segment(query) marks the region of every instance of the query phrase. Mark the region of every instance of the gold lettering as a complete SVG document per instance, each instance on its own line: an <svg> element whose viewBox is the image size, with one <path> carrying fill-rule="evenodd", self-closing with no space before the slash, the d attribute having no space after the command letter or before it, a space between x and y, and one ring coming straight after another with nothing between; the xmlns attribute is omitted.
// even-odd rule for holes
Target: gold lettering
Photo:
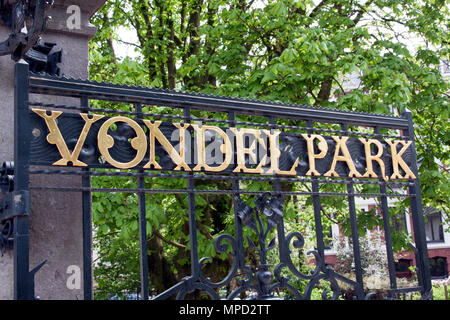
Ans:
<svg viewBox="0 0 450 320"><path fill-rule="evenodd" d="M186 130L189 126L189 124L185 124L182 126L178 123L173 123L174 126L179 129L180 139L179 137L180 152L178 153L172 145L164 135L159 128L161 121L157 121L153 122L149 120L144 120L144 122L150 130L149 144L150 146L150 161L143 168L151 168L151 165L153 165L155 169L161 170L162 168L157 162L155 158L155 138L157 139L177 166L174 170L181 170L182 167L186 171L191 171L185 160L185 134Z"/></svg>
<svg viewBox="0 0 450 320"><path fill-rule="evenodd" d="M117 168L122 169L126 169L134 167L140 163L143 159L146 153L147 149L147 140L145 134L143 130L136 122L129 118L121 116L111 118L104 122L100 129L98 133L98 147L102 155L108 163ZM124 122L131 126L135 131L137 136L131 140L131 145L136 151L137 149L137 154L133 160L129 162L125 163L119 162L113 159L109 153L109 149L114 146L114 139L108 134L108 130L112 124L117 122Z"/></svg>
<svg viewBox="0 0 450 320"><path fill-rule="evenodd" d="M388 181L388 177L385 174L385 167L384 163L380 157L382 156L383 152L383 147L380 141L377 140L360 138L359 140L364 144L366 163L366 171L363 177L368 177L379 178L373 170L373 161L377 161L380 167L382 178L386 181ZM378 147L378 151L376 155L372 155L371 151L371 147L372 143Z"/></svg>
<svg viewBox="0 0 450 320"><path fill-rule="evenodd" d="M191 126L194 128L195 132L197 148L197 159L198 163L193 169L193 171L200 171L204 167L205 171L218 172L225 170L231 163L233 155L232 145L228 137L224 131L217 127L213 126L202 125L192 124ZM225 156L224 162L220 165L216 167L211 167L206 163L205 148L205 132L208 130L212 130L219 134L223 138L223 143L220 148L221 151Z"/></svg>
<svg viewBox="0 0 450 320"><path fill-rule="evenodd" d="M315 168L315 159L321 159L325 157L328 150L328 146L326 140L322 136L318 135L314 135L309 136L306 134L302 134L302 136L307 142L307 148L309 164L309 169L307 173L305 174L308 176L314 175L316 176L320 176L320 174ZM319 140L318 147L320 151L320 153L315 155L314 150L314 141L315 139Z"/></svg>
<svg viewBox="0 0 450 320"><path fill-rule="evenodd" d="M161 121L142 120L149 131L149 142L143 128L135 121L127 117L119 116L107 119L101 126L97 138L98 149L106 161L113 166L120 169L128 169L139 165L143 160L149 147L149 162L142 167L148 169L152 168L163 170L156 158L156 139L161 144L176 166L173 170L198 171L220 172L227 169L231 164L234 155L232 142L226 133L219 127L196 124L188 124L172 123L179 132L179 150L178 152L161 130ZM299 165L300 155L289 170L279 170L281 152L279 145L280 135L280 130L263 130L244 128L230 128L236 139L236 156L237 164L232 172L285 175L293 176L297 175L296 169ZM335 168L339 160L346 163L349 169L348 177L365 178L379 178L373 169L375 160L380 167L381 177L384 181L399 179L417 179L403 157L406 151L412 145L412 141L397 140L393 141L386 141L391 149L393 172L390 177L386 176L386 168L382 158L384 150L382 142L374 139L358 138L364 146L366 165L365 173L361 175L356 168L347 145L349 137L331 136L336 145L331 167L323 176L330 177L340 177ZM30 109L44 120L48 128L49 132L46 138L49 143L57 146L61 158L52 164L56 166L65 166L70 163L74 166L85 167L89 165L78 159L93 124L104 117L103 115L80 113L80 117L85 121L73 150L70 151L58 125L58 119L63 113L59 111L50 111L34 108ZM124 163L114 160L108 150L114 146L114 138L107 133L111 126L118 122L123 122L129 125L136 133L136 137L130 140L132 148L136 150L137 154L131 162ZM314 134L301 134L307 144L307 150L309 166L306 176L318 176L322 175L316 170L316 160L327 158L328 146L327 141L323 136ZM192 170L186 162L186 132L190 125L194 129L195 135L197 163ZM206 154L210 147L218 147L223 156L219 156L216 166L211 166L207 163ZM205 135L207 131L213 131L216 135L221 137L222 141L217 144L206 146L206 139ZM257 149L258 145L265 149L266 153L258 163L257 158L258 154ZM245 139L246 135L252 136L249 146L245 148ZM254 165L247 168L245 161L247 155ZM265 172L263 168L270 158L270 166ZM372 154L372 144L377 147L376 155ZM398 152L399 144L402 148Z"/></svg>
<svg viewBox="0 0 450 320"><path fill-rule="evenodd" d="M392 157L393 173L390 178L391 180L398 179L416 179L415 175L404 161L402 157L404 153L412 143L412 141L405 141L397 140L393 142L386 140L386 142L390 145ZM405 176L402 177L399 171L399 164L405 172ZM397 145L401 143L403 145L402 149L397 153Z"/></svg>
<svg viewBox="0 0 450 320"><path fill-rule="evenodd" d="M296 170L299 160L299 156L289 171L283 171L279 169L279 158L281 154L279 147L279 136L281 132L277 130L261 130L269 137L269 141L270 157L271 165L270 169L265 173L268 174L291 175L296 175Z"/></svg>
<svg viewBox="0 0 450 320"><path fill-rule="evenodd" d="M236 147L237 161L237 165L233 172L242 172L241 171L248 173L262 173L262 167L265 163L268 155L265 155L256 168L247 168L245 165L245 154L248 154L250 156L254 163L256 163L257 159L256 153L257 149L257 142L265 146L265 143L261 136L261 130L240 128L241 129L233 128L229 129L235 134L236 138ZM248 149L244 147L244 134L252 134L255 138Z"/></svg>
<svg viewBox="0 0 450 320"><path fill-rule="evenodd" d="M346 162L349 169L350 169L349 173L349 177L362 177L362 175L357 171L350 154L346 145L346 141L347 141L349 137L345 137L331 136L337 143L335 152L331 168L328 172L323 175L328 177L332 176L339 177L338 173L334 170L338 161L342 161ZM343 156L339 155L340 151L342 151Z"/></svg>
<svg viewBox="0 0 450 320"><path fill-rule="evenodd" d="M92 115L91 119L88 114L81 113L80 116L84 119L85 123L74 149L71 154L55 120L63 113L58 111L52 111L49 116L45 110L33 108L32 111L34 112L44 119L50 132L47 137L47 141L51 144L55 144L62 158L54 163L55 166L64 166L68 164L68 162L72 162L73 166L80 166L84 167L88 165L78 159L79 156L92 124L102 118L104 117L100 115Z"/></svg>

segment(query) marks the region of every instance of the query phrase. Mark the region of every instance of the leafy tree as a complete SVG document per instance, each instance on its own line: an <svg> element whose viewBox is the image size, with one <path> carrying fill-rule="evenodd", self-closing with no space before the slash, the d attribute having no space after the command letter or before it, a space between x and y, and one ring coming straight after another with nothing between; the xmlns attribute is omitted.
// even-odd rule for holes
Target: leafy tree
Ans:
<svg viewBox="0 0 450 320"><path fill-rule="evenodd" d="M440 60L449 60L448 39L448 7L445 0L372 0L360 1L338 0L263 0L220 0L214 1L192 0L111 0L92 18L99 31L90 44L90 73L93 80L198 92L357 111L400 115L407 107L413 114L424 204L449 212L449 165L448 82L439 71ZM153 285L160 291L165 285L157 279L164 279L168 285L186 274L188 257L187 217L181 213L186 209L186 199L181 196L153 195L148 204L148 220L150 259L160 267L154 270ZM117 232L123 241L132 237L137 240L137 214L131 205L136 199L129 195L112 194L95 199L95 221L101 236ZM231 199L210 196L206 198L198 197L199 237L201 256L215 256L214 248L209 244L214 235L227 230L232 231ZM325 224L336 222L345 223L345 203L329 197L322 200ZM117 35L123 27L136 34L138 42L129 44L137 51L137 58L119 57L114 43L127 43ZM371 215L360 213L360 229L381 223ZM169 188L185 183L180 178L164 181L148 179L146 184L165 184ZM97 180L104 186L135 182L112 178L107 181ZM283 184L289 190L307 190L308 185L299 184ZM297 203L298 208L311 206L311 198ZM226 254L221 254L219 266L226 271ZM154 107L151 112L177 112L166 108ZM347 80L356 75L356 86L349 87ZM362 185L360 192L370 192L371 185ZM217 188L221 187L205 183L202 188ZM162 268L170 262L175 261L170 268ZM408 206L404 200L399 206ZM256 183L255 188L264 188Z"/></svg>

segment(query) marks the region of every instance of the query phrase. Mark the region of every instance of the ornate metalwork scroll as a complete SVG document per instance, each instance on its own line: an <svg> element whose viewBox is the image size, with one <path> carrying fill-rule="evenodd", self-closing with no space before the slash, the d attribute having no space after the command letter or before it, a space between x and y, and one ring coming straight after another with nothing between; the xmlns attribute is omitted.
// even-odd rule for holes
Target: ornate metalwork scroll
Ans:
<svg viewBox="0 0 450 320"><path fill-rule="evenodd" d="M0 42L0 56L6 55L10 55L14 62L24 58L30 65L30 70L35 73L43 72L50 75L60 75L60 70L56 64L61 63L62 51L51 52L56 43L42 42L40 36L44 31L50 18L46 13L48 8L53 4L53 0L0 0L0 23L10 28L11 32L7 40Z"/></svg>
<svg viewBox="0 0 450 320"><path fill-rule="evenodd" d="M259 262L254 270L248 265L240 265L238 261L245 261L245 253L237 248L242 248L234 237L227 234L219 235L215 240L214 245L217 253L226 253L231 246L232 265L226 277L219 281L214 283L200 271L197 277L192 276L186 278L179 284L159 295L154 299L162 299L172 295L177 292L177 299L183 299L187 293L199 290L206 293L213 299L225 299L230 300L234 299L244 292L252 299L262 300L267 299L285 299L274 294L278 290L286 289L298 300L309 300L313 290L320 281L328 281L333 294L328 298L328 292L322 292L322 299L337 299L340 295L339 280L356 288L360 284L337 273L329 267L325 267L323 259L316 250L307 253L314 256L315 269L309 274L303 274L292 262L290 244L295 249L302 249L305 242L303 235L298 232L292 232L285 236L281 230L284 226L283 221L283 196L273 196L266 193L257 196L253 207L246 204L238 195L234 196L237 217L243 226L252 230L257 239L256 243L247 235L247 242L250 249L257 253ZM293 276L308 281L303 294L295 286L289 283L291 276L282 275L283 268L289 270ZM278 228L278 254L279 264L271 265L268 260L268 252L277 246L276 238L271 231ZM216 289L227 286L235 278L237 285L232 292L225 297L220 297ZM201 270L201 265L213 259L206 257L198 261ZM373 296L368 294L367 298Z"/></svg>

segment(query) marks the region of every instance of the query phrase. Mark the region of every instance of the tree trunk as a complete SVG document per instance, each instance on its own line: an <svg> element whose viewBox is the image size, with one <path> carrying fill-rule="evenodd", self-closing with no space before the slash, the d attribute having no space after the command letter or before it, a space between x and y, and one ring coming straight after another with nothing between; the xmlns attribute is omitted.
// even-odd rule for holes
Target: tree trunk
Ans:
<svg viewBox="0 0 450 320"><path fill-rule="evenodd" d="M149 252L148 258L149 270L149 279L151 283L156 289L157 293L161 293L173 286L178 282L176 276L173 272L170 264L164 256L163 247L159 238L155 236L153 236L147 240L147 244Z"/></svg>
<svg viewBox="0 0 450 320"><path fill-rule="evenodd" d="M318 96L318 100L320 101L316 101L319 103L323 101L328 101L329 98L331 93L332 85L332 79L328 79L323 82L322 82L320 90Z"/></svg>

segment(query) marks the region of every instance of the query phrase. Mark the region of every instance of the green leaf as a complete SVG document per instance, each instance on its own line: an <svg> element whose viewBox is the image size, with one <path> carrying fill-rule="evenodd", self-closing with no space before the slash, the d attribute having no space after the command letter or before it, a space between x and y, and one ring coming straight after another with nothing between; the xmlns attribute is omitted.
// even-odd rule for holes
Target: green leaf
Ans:
<svg viewBox="0 0 450 320"><path fill-rule="evenodd" d="M272 81L276 79L277 79L277 75L273 72L270 70L269 70L265 72L264 75L263 79L261 81L262 84L265 83Z"/></svg>

